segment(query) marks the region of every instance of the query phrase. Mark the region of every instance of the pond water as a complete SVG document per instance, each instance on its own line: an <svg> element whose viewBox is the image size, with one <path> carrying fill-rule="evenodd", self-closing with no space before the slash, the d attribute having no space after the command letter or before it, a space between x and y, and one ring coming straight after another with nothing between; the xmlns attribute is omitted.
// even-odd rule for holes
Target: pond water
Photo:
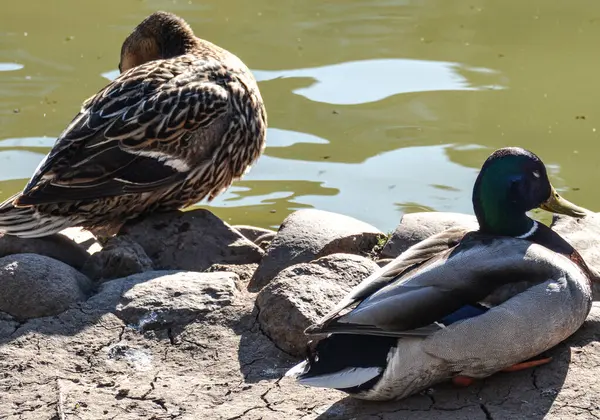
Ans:
<svg viewBox="0 0 600 420"><path fill-rule="evenodd" d="M600 210L598 190L600 140L600 61L597 57L600 43L600 2L544 0L467 0L348 0L341 2L278 0L192 1L126 0L83 1L59 0L52 2L23 1L4 6L0 21L0 199L19 191L56 138L78 110L82 101L100 90L116 73L121 43L134 26L154 10L168 10L183 16L199 35L237 54L255 73L268 109L269 127L266 152L248 175L207 207L229 222L276 227L291 210L314 207L354 216L389 231L404 212L435 210L471 213L471 188L481 163L494 149L513 144L536 152L548 165L553 183L566 198L594 210Z"/></svg>

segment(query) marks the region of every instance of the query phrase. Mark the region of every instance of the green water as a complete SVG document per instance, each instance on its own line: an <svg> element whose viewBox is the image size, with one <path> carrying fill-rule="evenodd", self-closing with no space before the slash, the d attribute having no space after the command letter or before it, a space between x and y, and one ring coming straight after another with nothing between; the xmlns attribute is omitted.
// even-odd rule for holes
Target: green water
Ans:
<svg viewBox="0 0 600 420"><path fill-rule="evenodd" d="M481 163L494 148L515 144L533 150L546 162L556 188L572 201L596 211L600 210L598 158L600 126L600 2L590 1L381 0L227 1L76 0L30 1L5 3L0 19L0 199L20 190L57 136L77 112L82 101L99 90L115 75L122 39L147 15L160 8L182 15L199 35L236 53L254 71L267 106L270 126L267 151L249 174L209 206L226 221L275 227L294 209L314 207L354 216L387 230L395 226L403 212L429 210L471 212L470 191Z"/></svg>

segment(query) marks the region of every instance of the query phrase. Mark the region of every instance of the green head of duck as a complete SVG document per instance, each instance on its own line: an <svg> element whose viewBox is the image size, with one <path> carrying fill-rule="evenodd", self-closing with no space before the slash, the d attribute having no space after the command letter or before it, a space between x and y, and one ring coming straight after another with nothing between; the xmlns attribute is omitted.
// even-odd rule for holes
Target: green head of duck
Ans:
<svg viewBox="0 0 600 420"><path fill-rule="evenodd" d="M524 149L511 147L497 150L486 160L477 178L473 191L473 204L475 213L479 223L481 232L496 235L519 237L527 234L534 227L534 221L527 216L526 212L537 208L578 218L585 216L586 210L571 203L559 195L551 184L544 163L534 154Z"/></svg>

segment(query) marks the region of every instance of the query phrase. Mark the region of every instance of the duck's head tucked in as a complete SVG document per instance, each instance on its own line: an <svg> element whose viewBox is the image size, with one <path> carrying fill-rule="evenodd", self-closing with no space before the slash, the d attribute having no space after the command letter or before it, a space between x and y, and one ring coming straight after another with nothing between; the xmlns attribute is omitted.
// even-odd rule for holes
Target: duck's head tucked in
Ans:
<svg viewBox="0 0 600 420"><path fill-rule="evenodd" d="M82 104L79 112L60 135L51 151L38 167L23 190L0 203L0 232L21 237L39 237L51 235L69 226L81 226L105 238L114 235L126 221L155 212L174 211L205 199L211 200L244 175L265 148L267 114L256 80L246 65L234 54L208 41L196 37L190 27L181 17L165 12L155 12L142 21L125 40L122 46L119 67L122 74Z"/></svg>
<svg viewBox="0 0 600 420"><path fill-rule="evenodd" d="M536 223L526 215L527 211L538 208L579 218L585 216L586 210L573 204L561 197L550 183L545 166L541 160L533 153L523 149L514 147L507 147L495 151L485 162L476 181L473 192L473 202L474 210L480 226L480 231L485 233L517 237L526 237L535 230Z"/></svg>
<svg viewBox="0 0 600 420"><path fill-rule="evenodd" d="M197 40L190 26L181 18L171 13L159 11L152 14L142 21L125 40L122 46L119 67L121 73L152 60L172 58L188 53L196 47Z"/></svg>

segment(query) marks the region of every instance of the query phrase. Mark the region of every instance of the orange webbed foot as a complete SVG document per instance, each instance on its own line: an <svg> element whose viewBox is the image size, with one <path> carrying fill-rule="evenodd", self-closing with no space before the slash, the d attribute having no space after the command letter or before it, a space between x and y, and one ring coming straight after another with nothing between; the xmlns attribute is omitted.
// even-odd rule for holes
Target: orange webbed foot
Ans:
<svg viewBox="0 0 600 420"><path fill-rule="evenodd" d="M552 356L547 358L527 361L513 365L502 370L504 372L515 372L535 367L543 365L552 361Z"/></svg>
<svg viewBox="0 0 600 420"><path fill-rule="evenodd" d="M466 376L459 375L452 378L452 381L455 386L463 387L467 387L473 384L475 380L476 379Z"/></svg>
<svg viewBox="0 0 600 420"><path fill-rule="evenodd" d="M552 357L547 358L537 359L515 364L504 369L502 369L502 372L515 372L539 366L552 362ZM470 377L468 376L458 375L454 377L453 376L452 381L455 386L463 387L467 387L471 385L475 382L475 378Z"/></svg>

